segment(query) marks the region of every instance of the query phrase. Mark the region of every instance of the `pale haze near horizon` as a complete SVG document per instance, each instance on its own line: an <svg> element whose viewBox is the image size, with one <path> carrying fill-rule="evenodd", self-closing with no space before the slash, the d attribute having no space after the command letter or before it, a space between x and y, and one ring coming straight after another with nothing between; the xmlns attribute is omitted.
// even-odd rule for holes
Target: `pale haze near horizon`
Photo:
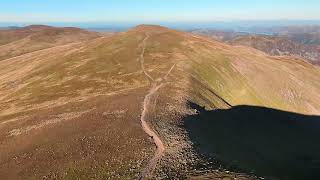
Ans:
<svg viewBox="0 0 320 180"><path fill-rule="evenodd" d="M247 0L197 0L138 0L134 1L130 0L112 0L108 1L96 0L70 0L66 1L62 0L57 0L53 1L49 0L27 0L23 1L17 0L1 0L0 5L1 9L0 14L0 22L32 22L36 23L45 22L119 22L152 23L160 21L173 22L200 22L221 21L244 20L320 20L320 1L316 0L303 1L303 0Z"/></svg>

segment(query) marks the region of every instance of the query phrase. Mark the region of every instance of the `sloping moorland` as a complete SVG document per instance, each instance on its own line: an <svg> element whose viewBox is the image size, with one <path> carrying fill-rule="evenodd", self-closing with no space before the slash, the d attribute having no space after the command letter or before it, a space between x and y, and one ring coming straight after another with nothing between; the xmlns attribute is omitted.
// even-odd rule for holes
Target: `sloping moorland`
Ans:
<svg viewBox="0 0 320 180"><path fill-rule="evenodd" d="M287 56L273 57L262 52L248 47L229 45L207 38L158 26L142 25L123 33L118 33L112 36L104 36L89 32L84 40L62 44L58 43L40 50L36 48L25 53L9 56L0 61L0 179L90 179L128 179L139 178L147 168L156 151L153 139L149 137L141 127L142 117L164 144L164 152L156 163L142 178L160 179L173 178L204 178L255 179L260 176L278 179L287 175L290 170L297 170L287 166L285 171L279 174L269 169L260 169L267 165L260 161L251 164L251 159L238 159L238 154L231 151L217 151L214 155L202 152L203 144L198 145L199 138L214 151L210 145L220 145L214 141L218 138L195 133L193 127L208 127L200 133L210 134L217 129L214 125L224 119L222 126L227 130L235 128L233 122L218 113L223 110L235 114L232 109L239 105L257 106L302 114L296 117L303 117L309 115L320 115L320 68L297 58ZM240 152L246 147L260 147L258 142L231 132L230 137L236 136ZM239 114L239 121L244 121L245 129L238 130L255 132L258 125L247 120ZM277 132L283 128L284 134L278 133L280 141L295 138L301 131L288 131L297 135L288 138L284 126L279 126ZM268 112L257 115L247 116L253 121L262 123L267 121L264 117ZM0 48L21 40L9 38ZM286 153L290 143L284 143L281 153ZM313 131L303 132L301 137L309 138ZM37 30L37 38L42 42L42 30ZM267 123L278 125L276 120L279 114L275 113L276 118ZM319 166L312 166L312 172L319 172ZM276 147L270 143L270 156ZM147 102L148 114L142 116ZM56 42L60 37L48 35ZM251 154L253 159L258 159L259 154ZM156 85L160 85L154 93L150 93ZM307 141L305 146L317 147ZM219 149L228 149L224 143ZM197 106L204 107L206 111L201 111ZM260 136L269 136L269 133L261 133ZM188 126L191 122L199 125ZM308 153L307 149L298 153ZM300 169L307 173L311 170ZM220 140L228 140L226 136ZM313 116L318 121L319 116ZM286 124L289 119L285 117Z"/></svg>

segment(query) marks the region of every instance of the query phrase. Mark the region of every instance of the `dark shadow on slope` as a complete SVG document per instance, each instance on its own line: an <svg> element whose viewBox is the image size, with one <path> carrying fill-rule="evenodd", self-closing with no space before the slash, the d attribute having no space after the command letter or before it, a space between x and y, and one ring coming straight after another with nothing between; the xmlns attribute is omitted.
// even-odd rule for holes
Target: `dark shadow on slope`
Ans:
<svg viewBox="0 0 320 180"><path fill-rule="evenodd" d="M309 116L277 110L260 107L246 106L239 106L226 110L219 110L207 111L200 107L194 104L190 104L191 107L198 109L199 114L191 116L185 117L184 125L189 134L190 139L194 142L195 148L203 155L208 158L213 158L222 163L225 167L238 169L271 179L282 179L286 180L301 179L320 179L320 116Z"/></svg>

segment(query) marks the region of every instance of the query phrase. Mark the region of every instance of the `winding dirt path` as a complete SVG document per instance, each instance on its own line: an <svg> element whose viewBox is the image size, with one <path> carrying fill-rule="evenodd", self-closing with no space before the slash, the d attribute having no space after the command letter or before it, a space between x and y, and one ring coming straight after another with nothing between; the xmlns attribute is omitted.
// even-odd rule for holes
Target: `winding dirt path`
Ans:
<svg viewBox="0 0 320 180"><path fill-rule="evenodd" d="M147 179L152 177L152 174L155 169L158 162L161 158L163 155L165 150L165 146L161 139L160 138L154 130L147 122L148 118L152 113L153 112L156 105L156 96L155 96L158 90L165 85L165 81L175 66L175 63L166 74L165 76L156 80L145 70L144 63L144 57L146 46L146 42L150 36L147 33L146 36L140 45L142 49L139 60L141 65L141 68L144 74L148 79L151 85L151 88L146 96L145 96L143 104L143 110L141 116L141 123L142 127L146 134L152 138L157 148L154 157L150 160L148 164L145 168L140 175L139 179Z"/></svg>

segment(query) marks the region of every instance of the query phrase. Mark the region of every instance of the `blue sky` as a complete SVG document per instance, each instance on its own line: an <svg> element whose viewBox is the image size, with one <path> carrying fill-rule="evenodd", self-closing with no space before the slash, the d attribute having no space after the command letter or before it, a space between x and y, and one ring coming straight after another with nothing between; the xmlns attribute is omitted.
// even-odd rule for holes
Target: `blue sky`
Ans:
<svg viewBox="0 0 320 180"><path fill-rule="evenodd" d="M0 0L0 22L141 22L155 22L159 21L174 22L180 22L201 21L205 22L212 21L245 20L283 20L298 19L311 20L320 19L320 0Z"/></svg>

